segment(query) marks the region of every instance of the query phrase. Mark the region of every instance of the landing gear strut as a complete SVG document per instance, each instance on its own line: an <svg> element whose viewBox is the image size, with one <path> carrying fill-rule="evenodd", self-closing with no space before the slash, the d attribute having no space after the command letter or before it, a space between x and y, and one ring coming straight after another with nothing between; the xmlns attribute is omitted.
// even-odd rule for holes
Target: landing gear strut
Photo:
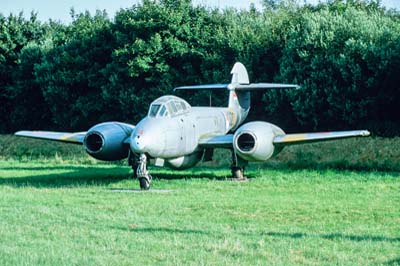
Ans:
<svg viewBox="0 0 400 266"><path fill-rule="evenodd" d="M129 166L131 166L133 170L133 174L132 177L133 179L137 179L136 169L137 169L139 161L139 157L134 153L130 151L129 150L128 162Z"/></svg>
<svg viewBox="0 0 400 266"><path fill-rule="evenodd" d="M232 160L231 171L233 180L242 181L248 180L247 179L247 178L244 174L245 166L249 163L239 157L238 157L234 150L232 150Z"/></svg>
<svg viewBox="0 0 400 266"><path fill-rule="evenodd" d="M132 167L137 167L135 168L137 169L133 168L134 172L134 176L135 176L139 179L140 187L143 190L149 190L152 177L149 173L147 169L147 158L145 154L140 154L140 155L136 163L137 164L132 165Z"/></svg>

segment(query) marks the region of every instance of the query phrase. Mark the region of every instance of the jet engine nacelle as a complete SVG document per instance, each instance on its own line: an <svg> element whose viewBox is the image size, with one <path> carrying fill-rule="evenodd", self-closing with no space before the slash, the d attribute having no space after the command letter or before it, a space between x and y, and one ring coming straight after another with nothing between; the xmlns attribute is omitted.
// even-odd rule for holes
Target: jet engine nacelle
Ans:
<svg viewBox="0 0 400 266"><path fill-rule="evenodd" d="M84 139L84 146L88 154L97 159L107 161L111 161L120 160L128 157L129 151L129 144L124 143L125 139L129 138L132 133L134 129L134 126L128 124L117 122L106 122L104 123L98 124L89 129Z"/></svg>
<svg viewBox="0 0 400 266"><path fill-rule="evenodd" d="M203 156L203 151L196 151L194 153L176 158L167 160L166 162L167 164L170 168L178 170L182 170L190 168L197 164L202 158Z"/></svg>
<svg viewBox="0 0 400 266"><path fill-rule="evenodd" d="M268 159L274 155L280 152L282 148L277 148L273 145L273 141L275 136L285 134L283 130L276 126L272 124L265 122L256 121L247 123L238 128L234 135L233 140L233 146L236 153L243 159L250 161L264 161Z"/></svg>

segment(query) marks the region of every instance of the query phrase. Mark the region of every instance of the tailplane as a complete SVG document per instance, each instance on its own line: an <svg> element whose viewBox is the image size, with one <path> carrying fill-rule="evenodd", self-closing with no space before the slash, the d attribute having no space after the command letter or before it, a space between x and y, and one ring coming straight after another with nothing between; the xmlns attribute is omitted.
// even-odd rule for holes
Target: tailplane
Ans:
<svg viewBox="0 0 400 266"><path fill-rule="evenodd" d="M237 126L245 120L249 111L250 107L250 92L255 91L273 89L289 89L293 88L296 89L301 88L297 85L291 84L267 83L250 83L248 74L246 69L244 65L240 62L236 62L233 67L231 71L232 76L231 83L227 84L213 84L205 85L183 86L175 88L175 90L211 90L226 89L230 91L229 96L229 100L228 107L235 113L237 120Z"/></svg>
<svg viewBox="0 0 400 266"><path fill-rule="evenodd" d="M231 83L227 84L213 84L201 85L183 86L177 87L173 90L205 90L226 89L231 91L235 90L236 91L253 91L257 90L278 89L288 89L292 88L296 89L301 88L297 85L291 84L269 83L250 83L247 71L244 65L239 62L236 62L231 71L232 77Z"/></svg>

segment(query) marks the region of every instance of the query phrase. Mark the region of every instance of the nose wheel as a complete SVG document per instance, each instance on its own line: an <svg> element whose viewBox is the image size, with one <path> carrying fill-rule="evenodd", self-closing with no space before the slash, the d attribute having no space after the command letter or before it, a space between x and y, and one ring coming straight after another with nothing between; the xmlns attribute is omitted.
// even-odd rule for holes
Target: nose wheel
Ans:
<svg viewBox="0 0 400 266"><path fill-rule="evenodd" d="M139 157L136 167L136 169L134 169L136 176L139 180L140 188L143 190L149 190L152 178L147 169L147 158L145 154L141 154Z"/></svg>
<svg viewBox="0 0 400 266"><path fill-rule="evenodd" d="M141 178L139 179L140 187L143 190L148 190L150 189L150 185L151 177L149 174L149 178Z"/></svg>

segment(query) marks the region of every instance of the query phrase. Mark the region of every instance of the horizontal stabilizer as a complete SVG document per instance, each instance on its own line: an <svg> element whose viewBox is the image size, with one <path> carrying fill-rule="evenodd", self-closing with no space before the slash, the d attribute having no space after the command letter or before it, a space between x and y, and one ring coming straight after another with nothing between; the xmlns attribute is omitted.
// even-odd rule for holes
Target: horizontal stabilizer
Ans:
<svg viewBox="0 0 400 266"><path fill-rule="evenodd" d="M222 89L228 89L229 84L210 84L206 85L202 85L184 86L174 88L174 90L205 90Z"/></svg>
<svg viewBox="0 0 400 266"><path fill-rule="evenodd" d="M321 141L333 140L338 139L356 137L369 136L370 132L366 130L356 130L352 131L344 131L328 132L310 133L290 134L280 135L275 137L273 143L277 145L289 145L307 143Z"/></svg>
<svg viewBox="0 0 400 266"><path fill-rule="evenodd" d="M295 89L299 89L301 87L300 86L292 84L288 84L270 83L253 83L251 84L239 84L235 86L235 90L240 91L251 91L255 90L272 89L291 89L291 88Z"/></svg>
<svg viewBox="0 0 400 266"><path fill-rule="evenodd" d="M240 62L236 62L233 67L231 71L232 77L230 84L213 84L201 85L185 86L177 87L173 90L206 90L223 89L227 89L231 91L235 90L242 91L249 91L271 89L288 89L292 88L296 89L301 88L297 85L291 84L269 83L250 83L247 71L244 65Z"/></svg>
<svg viewBox="0 0 400 266"><path fill-rule="evenodd" d="M205 90L224 89L240 91L253 91L257 90L276 89L296 89L300 88L300 86L292 84L269 83L253 83L251 84L215 84L201 85L185 86L177 87L173 90Z"/></svg>
<svg viewBox="0 0 400 266"><path fill-rule="evenodd" d="M19 136L33 138L63 142L78 144L82 144L83 143L86 132L69 133L63 132L38 131L19 131L14 134L17 136Z"/></svg>

